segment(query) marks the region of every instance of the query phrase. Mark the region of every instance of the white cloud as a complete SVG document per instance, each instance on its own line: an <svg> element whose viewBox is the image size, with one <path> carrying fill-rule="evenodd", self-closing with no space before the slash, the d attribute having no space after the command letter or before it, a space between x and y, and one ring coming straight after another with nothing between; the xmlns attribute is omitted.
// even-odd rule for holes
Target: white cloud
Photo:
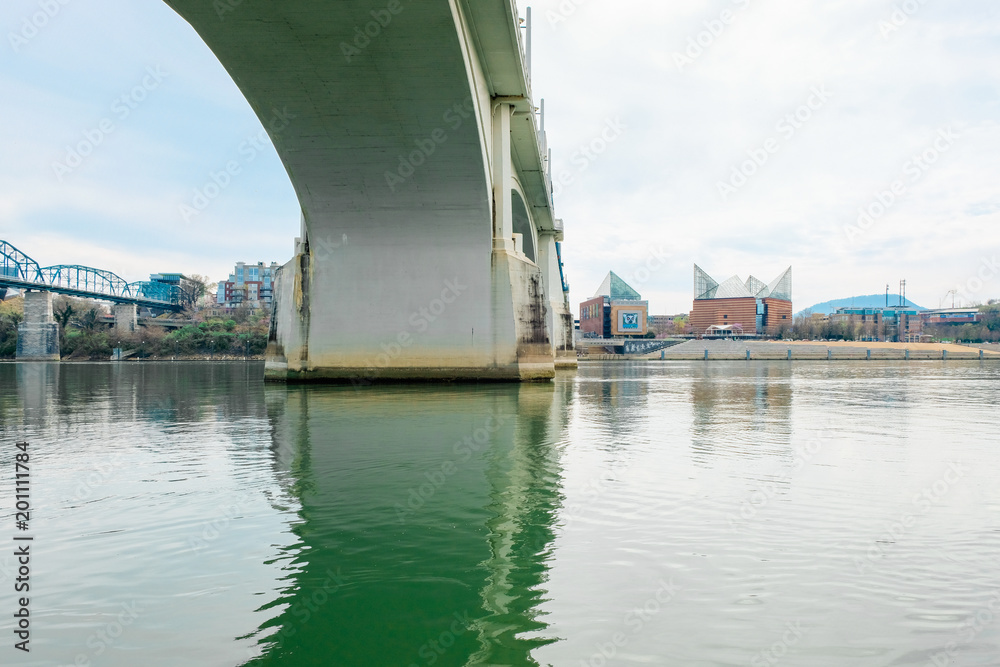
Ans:
<svg viewBox="0 0 1000 667"><path fill-rule="evenodd" d="M930 307L961 278L977 253L999 246L996 154L1000 141L994 127L1000 74L996 67L1000 21L990 3L929 3L884 40L878 23L892 14L894 3L865 0L801 3L756 0L744 9L734 2L671 3L630 2L625 5L591 0L553 30L546 24L534 32L534 90L547 98L548 129L556 168L563 167L603 116L620 115L630 128L580 180L557 199L558 214L566 220L565 256L577 301L590 294L609 268L625 276L634 257L617 249L645 239L668 246L677 269L661 271L641 290L655 312L672 312L690 309L691 263L697 262L711 272L768 275L793 264L797 307L850 294L876 292L907 277L908 295ZM951 126L964 137L899 198L884 217L858 243L848 244L843 229L857 218L857 210L898 177L906 160L932 143L938 129ZM778 137L776 123L802 104L817 84L824 84L834 96L797 129L739 191L723 203L716 186L769 137ZM679 68L673 56L706 31L727 7L735 17L704 49L692 63ZM561 6L560 0L534 2L536 17Z"/></svg>

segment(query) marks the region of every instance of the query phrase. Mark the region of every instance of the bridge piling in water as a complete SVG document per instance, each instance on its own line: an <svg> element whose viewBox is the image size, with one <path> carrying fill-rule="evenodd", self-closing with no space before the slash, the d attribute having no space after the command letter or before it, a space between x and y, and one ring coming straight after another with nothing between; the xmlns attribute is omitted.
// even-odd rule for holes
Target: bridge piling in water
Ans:
<svg viewBox="0 0 1000 667"><path fill-rule="evenodd" d="M24 295L24 319L18 326L18 334L16 359L27 361L56 361L60 360L59 332L58 325L53 319L52 293L45 291L26 291Z"/></svg>
<svg viewBox="0 0 1000 667"><path fill-rule="evenodd" d="M134 332L138 326L137 317L137 310L135 304L131 303L115 304L113 309L114 313L114 325L115 329L121 332Z"/></svg>

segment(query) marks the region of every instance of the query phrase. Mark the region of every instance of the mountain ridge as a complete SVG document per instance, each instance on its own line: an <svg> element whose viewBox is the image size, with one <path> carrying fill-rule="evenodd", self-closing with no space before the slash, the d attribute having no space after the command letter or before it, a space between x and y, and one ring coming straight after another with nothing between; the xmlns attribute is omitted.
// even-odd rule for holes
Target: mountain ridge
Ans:
<svg viewBox="0 0 1000 667"><path fill-rule="evenodd" d="M886 294L876 294L857 296L835 299L816 304L810 307L797 312L796 316L809 312L816 314L830 315L839 307L884 307L886 303ZM890 294L888 302L890 307L899 304L901 300L899 294ZM906 298L906 306L920 310L928 309L918 305Z"/></svg>

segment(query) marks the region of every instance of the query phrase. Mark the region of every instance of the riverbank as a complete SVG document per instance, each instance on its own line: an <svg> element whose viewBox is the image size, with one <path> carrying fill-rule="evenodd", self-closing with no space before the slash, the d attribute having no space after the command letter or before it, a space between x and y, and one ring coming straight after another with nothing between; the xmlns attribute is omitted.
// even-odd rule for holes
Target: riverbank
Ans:
<svg viewBox="0 0 1000 667"><path fill-rule="evenodd" d="M748 353L751 360L813 360L831 361L884 360L979 360L982 353L982 360L1000 361L1000 346L994 345L969 346L945 343L897 343L850 341L831 341L825 342L801 341L694 340L690 340L660 351L639 355L616 355L602 354L582 356L579 361L636 360L746 360Z"/></svg>
<svg viewBox="0 0 1000 667"><path fill-rule="evenodd" d="M250 355L249 357L241 355L207 355L154 356L140 357L132 356L118 360L104 358L98 359L92 359L80 357L59 359L59 363L79 364L86 363L98 363L125 364L155 362L173 362L208 361L218 362L223 361L252 361L263 362L265 359L263 355ZM0 363L19 363L16 358L2 358ZM21 363L34 363L32 362L22 361Z"/></svg>

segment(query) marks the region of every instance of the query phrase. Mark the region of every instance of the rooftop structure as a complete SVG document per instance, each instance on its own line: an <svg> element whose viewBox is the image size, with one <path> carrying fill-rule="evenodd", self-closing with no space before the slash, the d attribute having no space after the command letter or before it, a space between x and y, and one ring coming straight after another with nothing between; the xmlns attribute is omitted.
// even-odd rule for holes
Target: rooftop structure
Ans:
<svg viewBox="0 0 1000 667"><path fill-rule="evenodd" d="M641 300L641 295L616 274L612 271L607 276L593 297L604 296L614 300Z"/></svg>
<svg viewBox="0 0 1000 667"><path fill-rule="evenodd" d="M737 328L747 335L777 334L783 326L790 326L792 322L792 273L791 266L768 284L752 275L744 281L735 275L720 283L697 265L694 265L694 300L689 322L696 332L711 335L715 335L729 327Z"/></svg>
<svg viewBox="0 0 1000 667"><path fill-rule="evenodd" d="M947 325L974 324L982 321L982 313L978 307L969 307L967 308L953 308L930 310L921 312L921 317L924 325Z"/></svg>
<svg viewBox="0 0 1000 667"><path fill-rule="evenodd" d="M609 273L593 297L580 304L580 330L585 337L610 338L624 336L645 336L648 330L648 302L642 300L639 293L613 272Z"/></svg>
<svg viewBox="0 0 1000 667"><path fill-rule="evenodd" d="M751 274L744 282L736 274L720 284L695 263L694 268L694 296L695 300L710 299L755 298L770 298L791 301L792 281L792 271L791 266L769 283L765 283Z"/></svg>

